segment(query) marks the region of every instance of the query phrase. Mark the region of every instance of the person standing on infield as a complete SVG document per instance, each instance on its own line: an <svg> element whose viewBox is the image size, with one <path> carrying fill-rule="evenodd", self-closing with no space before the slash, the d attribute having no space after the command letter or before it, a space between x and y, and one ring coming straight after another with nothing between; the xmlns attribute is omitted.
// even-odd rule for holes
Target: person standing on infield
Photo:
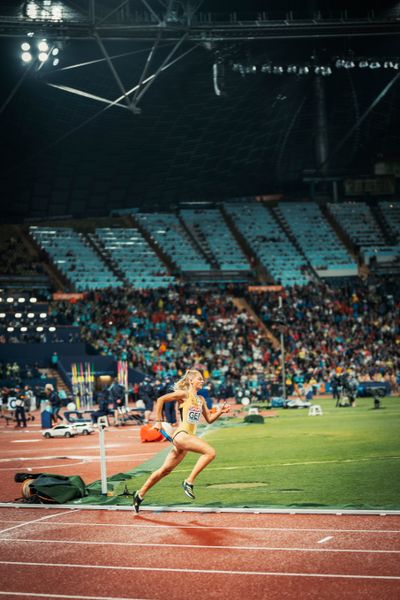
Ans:
<svg viewBox="0 0 400 600"><path fill-rule="evenodd" d="M219 411L213 414L208 410L204 398L196 393L202 388L204 381L202 374L197 370L191 369L186 371L185 375L174 384L174 391L158 398L156 405L156 420L154 428L160 430L162 414L164 403L177 401L180 418L180 422L172 439L173 447L162 466L150 475L142 487L134 493L133 505L137 513L145 495L151 487L163 478L171 473L189 452L194 452L201 455L187 479L182 482L183 491L190 499L195 499L194 490L194 481L199 474L216 456L215 450L206 442L195 435L198 424L202 414L209 425L214 422L223 414L229 412L230 406L224 404Z"/></svg>

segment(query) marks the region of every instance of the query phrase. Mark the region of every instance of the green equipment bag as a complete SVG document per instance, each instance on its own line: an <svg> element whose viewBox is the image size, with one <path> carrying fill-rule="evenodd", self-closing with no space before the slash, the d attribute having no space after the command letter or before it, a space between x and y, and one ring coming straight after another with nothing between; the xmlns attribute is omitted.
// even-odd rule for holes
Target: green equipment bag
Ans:
<svg viewBox="0 0 400 600"><path fill-rule="evenodd" d="M23 483L23 487L22 491L24 501L31 503L53 503L62 504L70 501L74 499L81 498L87 495L86 485L80 476L67 476L43 473L35 475L19 473L15 475L15 480Z"/></svg>

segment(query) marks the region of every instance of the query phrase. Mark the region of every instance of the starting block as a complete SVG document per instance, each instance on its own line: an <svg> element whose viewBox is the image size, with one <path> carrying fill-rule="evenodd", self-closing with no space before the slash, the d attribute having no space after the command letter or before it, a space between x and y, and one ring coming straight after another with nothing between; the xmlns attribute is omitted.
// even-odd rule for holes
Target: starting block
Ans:
<svg viewBox="0 0 400 600"><path fill-rule="evenodd" d="M253 407L249 408L248 414L251 415L258 415L259 413L258 408L256 407Z"/></svg>
<svg viewBox="0 0 400 600"><path fill-rule="evenodd" d="M321 416L324 414L320 405L311 405L309 409L308 416Z"/></svg>

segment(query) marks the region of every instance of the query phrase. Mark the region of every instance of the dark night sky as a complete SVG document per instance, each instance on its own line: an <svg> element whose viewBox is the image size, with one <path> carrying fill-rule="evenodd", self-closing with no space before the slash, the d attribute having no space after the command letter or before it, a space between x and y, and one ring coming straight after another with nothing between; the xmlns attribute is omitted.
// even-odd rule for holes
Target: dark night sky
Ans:
<svg viewBox="0 0 400 600"><path fill-rule="evenodd" d="M110 99L119 96L118 86L104 63L70 71L32 70L0 116L2 214L17 221L29 216L42 216L70 213L78 215L106 214L110 209L141 204L148 206L169 205L179 200L229 197L294 189L301 183L303 170L315 167L313 138L314 92L312 77L260 75L243 77L233 72L230 62L308 62L313 55L326 62L352 51L358 56L400 56L396 37L364 39L274 41L222 46L226 56L226 98L216 98L212 82L213 52L201 46L162 75L143 98L141 116L134 116L126 110L114 107L81 128L83 123L102 108L103 104L52 88L49 83L71 86ZM327 101L329 140L331 150L396 72L383 70L355 70L337 72L324 79ZM378 153L394 155L399 147L399 124L400 87L397 83L335 160L336 170L351 169L367 172ZM366 4L335 2L267 2L224 0L203 3L203 11L262 10L265 6L298 11L336 9L350 5L352 11L365 11ZM25 72L19 60L20 40L0 38L0 107ZM95 42L71 41L63 47L60 66L102 57ZM146 54L140 53L114 61L122 80L129 89L138 81ZM150 46L127 42L107 42L110 54L144 49ZM160 62L169 46L159 50L155 63ZM393 3L379 3L379 10L397 5Z"/></svg>

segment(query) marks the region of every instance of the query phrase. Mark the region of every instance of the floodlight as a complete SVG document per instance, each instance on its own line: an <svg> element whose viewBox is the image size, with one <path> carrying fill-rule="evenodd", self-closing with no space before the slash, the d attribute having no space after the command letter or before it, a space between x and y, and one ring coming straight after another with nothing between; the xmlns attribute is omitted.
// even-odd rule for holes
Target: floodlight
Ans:
<svg viewBox="0 0 400 600"><path fill-rule="evenodd" d="M377 61L372 61L369 66L371 70L372 69L377 69L381 67L381 64Z"/></svg>
<svg viewBox="0 0 400 600"><path fill-rule="evenodd" d="M40 313L40 318L46 318L47 316L47 314L45 313Z"/></svg>
<svg viewBox="0 0 400 600"><path fill-rule="evenodd" d="M41 332L43 331L43 327L39 326L37 328L36 326L36 331Z"/></svg>
<svg viewBox="0 0 400 600"><path fill-rule="evenodd" d="M21 332L26 332L27 331L27 327L21 327Z"/></svg>
<svg viewBox="0 0 400 600"><path fill-rule="evenodd" d="M8 332L12 332L14 331L14 327L10 326L8 328L7 326L7 330Z"/></svg>
<svg viewBox="0 0 400 600"><path fill-rule="evenodd" d="M58 50L60 49L56 47L54 48L53 48L52 52L51 52L53 56L57 56L58 55L60 50Z"/></svg>
<svg viewBox="0 0 400 600"><path fill-rule="evenodd" d="M4 313L0 313L0 318L2 319L6 317L6 314Z"/></svg>
<svg viewBox="0 0 400 600"><path fill-rule="evenodd" d="M33 319L35 315L34 314L34 313L31 312L27 314L27 317L31 319L32 317Z"/></svg>
<svg viewBox="0 0 400 600"><path fill-rule="evenodd" d="M46 53L49 49L49 47L46 41L45 40L41 40L38 44L38 48L40 52Z"/></svg>
<svg viewBox="0 0 400 600"><path fill-rule="evenodd" d="M8 297L7 299L7 303L12 303L14 302L14 298L12 297Z"/></svg>
<svg viewBox="0 0 400 600"><path fill-rule="evenodd" d="M52 326L53 327L49 327L49 331L52 332L56 331L56 327Z"/></svg>
<svg viewBox="0 0 400 600"><path fill-rule="evenodd" d="M18 301L19 303L23 303L25 302L25 298L21 297L19 299L18 297Z"/></svg>
<svg viewBox="0 0 400 600"><path fill-rule="evenodd" d="M29 43L25 42L24 41L21 45L21 47L22 51L27 52L29 51L31 47Z"/></svg>
<svg viewBox="0 0 400 600"><path fill-rule="evenodd" d="M29 52L23 52L21 56L22 61L25 63L27 63L31 61L32 59L32 54Z"/></svg>
<svg viewBox="0 0 400 600"><path fill-rule="evenodd" d="M38 56L39 61L43 63L48 60L48 54L45 52L40 52Z"/></svg>
<svg viewBox="0 0 400 600"><path fill-rule="evenodd" d="M35 297L31 297L30 300L31 303L35 303L37 302L37 298Z"/></svg>
<svg viewBox="0 0 400 600"><path fill-rule="evenodd" d="M22 313L18 313L20 312L16 313L15 314L15 318L16 318L18 319L22 317Z"/></svg>
<svg viewBox="0 0 400 600"><path fill-rule="evenodd" d="M57 66L59 63L60 62L58 58L55 58L53 61L53 66Z"/></svg>

